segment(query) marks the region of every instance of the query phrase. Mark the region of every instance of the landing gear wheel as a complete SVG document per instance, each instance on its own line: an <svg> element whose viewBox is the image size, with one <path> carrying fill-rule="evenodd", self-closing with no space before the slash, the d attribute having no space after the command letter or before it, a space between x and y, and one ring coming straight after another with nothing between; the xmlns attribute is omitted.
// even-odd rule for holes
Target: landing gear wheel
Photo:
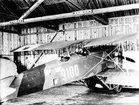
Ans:
<svg viewBox="0 0 139 105"><path fill-rule="evenodd" d="M123 87L121 85L113 84L106 84L109 86L109 90L111 90L115 93L117 93L121 92L121 91Z"/></svg>
<svg viewBox="0 0 139 105"><path fill-rule="evenodd" d="M120 85L116 85L114 89L112 90L116 93L117 93L121 92L122 88L122 86Z"/></svg>

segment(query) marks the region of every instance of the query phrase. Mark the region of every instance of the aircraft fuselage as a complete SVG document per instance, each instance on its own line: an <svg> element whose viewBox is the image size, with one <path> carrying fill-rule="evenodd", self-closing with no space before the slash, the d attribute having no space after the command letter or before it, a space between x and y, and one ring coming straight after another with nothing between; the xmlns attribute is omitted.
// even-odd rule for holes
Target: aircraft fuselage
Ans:
<svg viewBox="0 0 139 105"><path fill-rule="evenodd" d="M57 86L64 85L64 84L83 79L88 78L96 74L101 71L101 58L103 54L103 52L99 52L101 53L96 53L89 55L84 56L75 54L76 55L71 56L69 60L65 61L58 60L54 60L45 64L39 66L32 69L19 74L16 78L11 85L12 88L16 88L16 91L13 96L15 97L24 95L42 90L48 89Z"/></svg>

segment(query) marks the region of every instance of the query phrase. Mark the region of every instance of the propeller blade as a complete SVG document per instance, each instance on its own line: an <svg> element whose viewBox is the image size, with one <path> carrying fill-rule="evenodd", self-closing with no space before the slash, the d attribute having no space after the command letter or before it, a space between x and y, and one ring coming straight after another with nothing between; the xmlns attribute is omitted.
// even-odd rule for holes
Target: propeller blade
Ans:
<svg viewBox="0 0 139 105"><path fill-rule="evenodd" d="M114 56L116 57L124 59L130 62L136 63L135 62L135 60L131 58L122 56Z"/></svg>
<svg viewBox="0 0 139 105"><path fill-rule="evenodd" d="M126 60L131 62L135 63L135 60L131 58L127 57L126 56Z"/></svg>

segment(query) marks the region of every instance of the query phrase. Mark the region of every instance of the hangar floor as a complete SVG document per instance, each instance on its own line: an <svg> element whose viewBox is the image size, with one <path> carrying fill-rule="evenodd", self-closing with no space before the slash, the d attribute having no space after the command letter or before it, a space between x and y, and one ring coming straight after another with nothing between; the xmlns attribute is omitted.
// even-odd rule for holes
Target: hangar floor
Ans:
<svg viewBox="0 0 139 105"><path fill-rule="evenodd" d="M88 105L93 104L97 105L101 104L106 105L128 105L139 105L139 90L135 89L123 89L123 91L122 92L117 94L107 93L107 92L103 90L100 91L100 89L96 91L91 91L86 87L78 84L74 85L73 84L71 85L67 85L58 87L43 91L35 93L28 95L23 96L15 99L10 100L2 104L3 105Z"/></svg>

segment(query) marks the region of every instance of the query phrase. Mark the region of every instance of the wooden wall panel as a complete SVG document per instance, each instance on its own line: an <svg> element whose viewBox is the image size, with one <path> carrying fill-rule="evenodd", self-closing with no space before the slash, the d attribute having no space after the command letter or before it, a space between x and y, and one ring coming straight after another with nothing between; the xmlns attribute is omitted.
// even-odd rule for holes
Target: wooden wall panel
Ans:
<svg viewBox="0 0 139 105"><path fill-rule="evenodd" d="M47 38L47 42L50 42L54 36L56 34L54 33L48 33L47 36L48 34ZM55 41L56 41L56 39L52 40Z"/></svg>
<svg viewBox="0 0 139 105"><path fill-rule="evenodd" d="M133 32L139 32L139 24L133 24Z"/></svg>
<svg viewBox="0 0 139 105"><path fill-rule="evenodd" d="M28 39L28 35L25 35L24 37L25 45L28 45L29 44Z"/></svg>
<svg viewBox="0 0 139 105"><path fill-rule="evenodd" d="M77 30L77 40L82 40L84 38L84 34L83 30Z"/></svg>
<svg viewBox="0 0 139 105"><path fill-rule="evenodd" d="M82 28L83 26L83 22L79 21L81 22L77 22L76 24L76 28Z"/></svg>
<svg viewBox="0 0 139 105"><path fill-rule="evenodd" d="M69 41L74 40L75 40L75 31L69 31L65 32L64 36L65 34L65 40Z"/></svg>
<svg viewBox="0 0 139 105"><path fill-rule="evenodd" d="M4 53L3 51L4 55L8 55L8 37L7 33L4 32L3 34L3 38L4 42L3 41L3 46L4 50L3 48Z"/></svg>
<svg viewBox="0 0 139 105"><path fill-rule="evenodd" d="M38 34L38 43L42 43L42 34ZM41 29L41 31L42 31L42 30Z"/></svg>
<svg viewBox="0 0 139 105"><path fill-rule="evenodd" d="M108 27L102 27L102 37L104 37L108 36Z"/></svg>
<svg viewBox="0 0 139 105"><path fill-rule="evenodd" d="M27 40L28 44L31 44L31 35L27 35Z"/></svg>
<svg viewBox="0 0 139 105"><path fill-rule="evenodd" d="M19 46L21 46L25 45L25 41L24 43L25 39L25 36L19 36Z"/></svg>
<svg viewBox="0 0 139 105"><path fill-rule="evenodd" d="M34 43L34 36L37 36L32 34L28 36L30 36L30 44L35 44L37 42L35 41ZM31 29L31 31L32 31L32 30Z"/></svg>
<svg viewBox="0 0 139 105"><path fill-rule="evenodd" d="M84 29L83 32L83 36L84 34L83 39L89 39L90 37L90 29Z"/></svg>
<svg viewBox="0 0 139 105"><path fill-rule="evenodd" d="M17 39L15 38L14 40L14 34L12 34L10 35L9 33L8 37L9 43L8 41L9 50L9 54L12 55L12 53L10 51L15 48L16 48L17 44L16 46L15 43ZM14 47L14 45L15 45L15 46Z"/></svg>
<svg viewBox="0 0 139 105"><path fill-rule="evenodd" d="M3 34L4 33L0 32L0 55L3 54Z"/></svg>
<svg viewBox="0 0 139 105"><path fill-rule="evenodd" d="M89 21L83 21L83 27L89 27L90 23L89 25Z"/></svg>
<svg viewBox="0 0 139 105"><path fill-rule="evenodd" d="M64 24L60 24L59 26L59 30L63 30L64 28Z"/></svg>
<svg viewBox="0 0 139 105"><path fill-rule="evenodd" d="M42 36L42 43L47 43L47 33L43 33Z"/></svg>
<svg viewBox="0 0 139 105"><path fill-rule="evenodd" d="M56 35L57 41L64 41L65 39L65 34L62 33L64 32L61 32L57 33L57 37Z"/></svg>
<svg viewBox="0 0 139 105"><path fill-rule="evenodd" d="M0 32L0 55L2 55L9 58L9 59L13 60L13 53L10 51L13 50L15 47L16 49L19 45L18 46L19 42L18 43L19 39L18 41L18 36L19 35L10 33L4 32Z"/></svg>
<svg viewBox="0 0 139 105"><path fill-rule="evenodd" d="M92 31L92 37L94 38L98 38L99 32L98 28L93 28Z"/></svg>
<svg viewBox="0 0 139 105"><path fill-rule="evenodd" d="M65 23L64 26L65 29L74 29L75 27L75 23ZM63 28L63 26L59 27L62 28Z"/></svg>

